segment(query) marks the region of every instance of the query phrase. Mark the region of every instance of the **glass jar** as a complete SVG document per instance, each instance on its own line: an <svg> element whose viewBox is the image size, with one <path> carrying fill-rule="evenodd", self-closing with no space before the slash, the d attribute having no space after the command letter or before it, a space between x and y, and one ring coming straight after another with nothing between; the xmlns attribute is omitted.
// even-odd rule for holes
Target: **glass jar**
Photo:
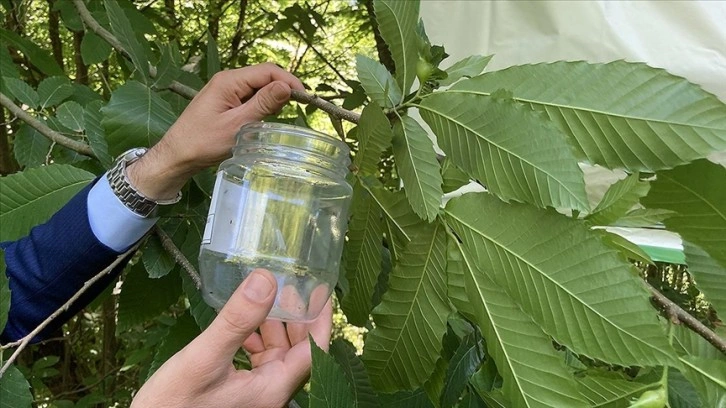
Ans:
<svg viewBox="0 0 726 408"><path fill-rule="evenodd" d="M219 310L243 280L256 268L268 269L276 278L278 286L276 300L268 318L302 322L313 320L321 311L336 284L346 229L352 188L346 179L350 162L349 149L341 140L306 128L273 123L252 123L242 127L237 135L237 143L232 157L221 164L218 171L202 243L199 259L203 298L212 307Z"/></svg>

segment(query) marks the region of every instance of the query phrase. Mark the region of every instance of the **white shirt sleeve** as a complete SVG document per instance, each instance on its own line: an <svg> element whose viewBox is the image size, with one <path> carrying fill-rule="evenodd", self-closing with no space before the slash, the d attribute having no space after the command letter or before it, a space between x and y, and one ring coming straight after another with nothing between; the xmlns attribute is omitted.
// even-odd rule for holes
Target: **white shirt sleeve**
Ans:
<svg viewBox="0 0 726 408"><path fill-rule="evenodd" d="M101 243L118 252L123 252L140 239L154 225L159 217L145 218L128 209L117 197L112 191L105 173L90 190L87 199L89 223L94 234Z"/></svg>

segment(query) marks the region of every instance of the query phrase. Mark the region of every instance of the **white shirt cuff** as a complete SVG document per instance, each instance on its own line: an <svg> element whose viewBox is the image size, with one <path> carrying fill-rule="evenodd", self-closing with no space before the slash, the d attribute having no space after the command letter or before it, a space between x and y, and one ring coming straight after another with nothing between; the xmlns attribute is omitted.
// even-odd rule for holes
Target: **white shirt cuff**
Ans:
<svg viewBox="0 0 726 408"><path fill-rule="evenodd" d="M92 230L97 239L106 246L118 252L123 252L145 235L159 218L145 218L135 213L124 205L112 191L105 173L92 188L89 192L87 201L89 222Z"/></svg>

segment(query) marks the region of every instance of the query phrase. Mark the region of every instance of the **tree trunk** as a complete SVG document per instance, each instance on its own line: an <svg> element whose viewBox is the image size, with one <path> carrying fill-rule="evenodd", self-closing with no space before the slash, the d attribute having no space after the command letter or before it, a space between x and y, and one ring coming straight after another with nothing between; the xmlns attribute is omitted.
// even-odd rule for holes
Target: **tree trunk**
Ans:
<svg viewBox="0 0 726 408"><path fill-rule="evenodd" d="M208 0L207 25L208 31L215 40L215 42L218 38L219 22L221 15L221 7L217 0Z"/></svg>
<svg viewBox="0 0 726 408"><path fill-rule="evenodd" d="M178 29L179 22L176 16L175 7L175 0L164 0L164 10L169 20L171 28L171 32L169 36L169 40L173 40L177 38L178 34L177 27Z"/></svg>
<svg viewBox="0 0 726 408"><path fill-rule="evenodd" d="M0 129L0 175L6 175L11 174L17 171L19 167L12 154L10 149L9 136L7 130L5 111L3 107L0 111Z"/></svg>
<svg viewBox="0 0 726 408"><path fill-rule="evenodd" d="M102 305L103 339L101 377L105 376L115 369L117 364L116 357L117 348L116 329L116 298L112 295L106 298ZM110 401L113 396L115 385L115 376L110 376L102 382L104 396Z"/></svg>
<svg viewBox="0 0 726 408"><path fill-rule="evenodd" d="M81 54L81 44L84 34L83 32L74 32L73 37L74 59L76 67L76 75L75 82L79 84L88 85L88 66L84 64Z"/></svg>
<svg viewBox="0 0 726 408"><path fill-rule="evenodd" d="M239 11L237 23L234 35L231 41L231 45L229 62L233 63L237 57L243 33L247 10L248 0L240 0L239 5L240 8Z"/></svg>
<svg viewBox="0 0 726 408"><path fill-rule="evenodd" d="M49 9L48 32L52 50L54 58L60 67L64 69L63 49L59 31L59 12L54 10L53 7L55 0L47 0Z"/></svg>

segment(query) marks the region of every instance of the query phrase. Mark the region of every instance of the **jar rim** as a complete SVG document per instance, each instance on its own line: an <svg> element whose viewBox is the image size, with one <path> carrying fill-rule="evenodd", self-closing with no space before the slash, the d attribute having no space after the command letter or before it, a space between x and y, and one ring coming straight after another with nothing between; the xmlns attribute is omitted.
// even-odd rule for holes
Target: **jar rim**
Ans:
<svg viewBox="0 0 726 408"><path fill-rule="evenodd" d="M324 142L329 143L341 149L345 156L350 155L350 149L346 143L339 139L327 134L308 128L290 124L270 122L251 122L244 125L240 128L236 136L238 146L241 141L241 136L246 133L262 130L272 130L278 132L295 136L300 136L309 137Z"/></svg>

